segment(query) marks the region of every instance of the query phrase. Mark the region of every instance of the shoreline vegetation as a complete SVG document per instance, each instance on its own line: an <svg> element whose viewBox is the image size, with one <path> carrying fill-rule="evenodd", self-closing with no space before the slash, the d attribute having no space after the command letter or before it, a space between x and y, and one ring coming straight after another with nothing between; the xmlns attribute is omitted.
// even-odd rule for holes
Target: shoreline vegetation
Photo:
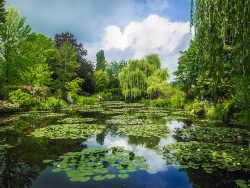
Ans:
<svg viewBox="0 0 250 188"><path fill-rule="evenodd" d="M176 77L173 82L167 82L169 75L168 68L161 68L161 62L158 54L149 54L145 58L107 62L104 50L100 50L96 55L96 63L92 62L86 58L87 50L75 37L72 33L64 32L55 35L54 39L42 34L32 32L31 26L26 24L25 18L20 16L18 10L14 8L4 9L4 2L2 2L0 24L1 31L0 36L1 40L0 93L0 110L1 114L18 111L41 110L59 111L67 106L78 105L91 105L103 101L114 101L139 102L146 105L171 109L179 109L188 111L199 117L204 117L214 120L220 120L226 123L231 123L249 126L250 119L249 104L249 80L250 70L248 62L249 56L246 45L247 41L237 34L241 24L235 21L237 15L242 21L243 30L246 34L250 30L244 25L248 14L242 14L238 13L231 23L224 23L227 18L231 18L229 13L223 15L216 9L210 9L205 12L209 18L202 23L199 14L204 4L193 1L191 9L196 11L191 13L191 22L195 30L195 35L186 51L182 52L178 63L178 69L174 73ZM217 31L212 35L207 32L206 25L213 21L213 28ZM228 5L221 8L230 11L232 7L236 6L235 2L226 1ZM213 12L221 16L214 21L209 15ZM219 33L228 28L231 33ZM225 25L217 24L221 22ZM214 47L210 49L212 43Z"/></svg>

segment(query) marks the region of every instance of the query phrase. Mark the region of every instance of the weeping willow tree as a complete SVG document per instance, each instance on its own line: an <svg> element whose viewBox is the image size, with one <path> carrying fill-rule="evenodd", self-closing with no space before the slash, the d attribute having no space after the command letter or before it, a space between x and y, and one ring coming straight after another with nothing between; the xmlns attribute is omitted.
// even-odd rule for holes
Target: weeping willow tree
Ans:
<svg viewBox="0 0 250 188"><path fill-rule="evenodd" d="M122 69L119 75L119 80L122 90L122 92L126 99L129 98L134 98L146 96L147 94L152 92L158 89L154 87L153 84L157 84L157 88L163 82L167 83L166 81L167 77L167 73L165 69L163 70L160 69L160 61L158 55L154 54L151 54L142 59L134 60L130 60L127 66Z"/></svg>
<svg viewBox="0 0 250 188"><path fill-rule="evenodd" d="M122 92L125 97L125 99L128 98L134 98L142 96L146 94L147 82L147 74L141 69L142 67L145 68L147 65L144 67L143 66L141 61L143 61L145 64L147 63L142 60L130 60L127 67L123 68L119 75L119 80L122 90Z"/></svg>
<svg viewBox="0 0 250 188"><path fill-rule="evenodd" d="M205 82L201 79L205 79L214 80L208 86L212 91L213 102L218 102L220 98L226 95L227 98L231 97L236 99L242 111L244 111L248 121L250 120L249 112L250 106L250 60L249 55L250 37L250 0L191 0L191 24L195 29L195 36L198 43L198 61L200 65L199 73L200 77L199 83Z"/></svg>
<svg viewBox="0 0 250 188"><path fill-rule="evenodd" d="M166 69L157 69L152 75L148 77L147 82L148 87L147 88L147 93L150 97L152 99L157 98L161 95L160 94L164 92L168 86L166 81L169 76L168 74L168 70Z"/></svg>

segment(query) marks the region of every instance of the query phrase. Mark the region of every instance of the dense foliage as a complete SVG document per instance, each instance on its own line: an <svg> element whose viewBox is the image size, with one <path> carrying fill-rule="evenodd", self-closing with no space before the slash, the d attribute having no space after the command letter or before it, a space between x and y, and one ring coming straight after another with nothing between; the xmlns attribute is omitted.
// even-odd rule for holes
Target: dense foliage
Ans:
<svg viewBox="0 0 250 188"><path fill-rule="evenodd" d="M164 69L160 69L160 61L159 57L155 54L151 54L142 59L133 60L129 61L127 66L123 68L119 75L119 80L121 85L122 91L123 95L124 93L125 98L133 98L142 97L146 96L146 94L152 95L159 92L159 87L164 86L167 84L167 71ZM154 88L154 84L156 84L158 88ZM155 82L153 85L152 82Z"/></svg>
<svg viewBox="0 0 250 188"><path fill-rule="evenodd" d="M195 31L195 38L191 42L189 47L182 55L179 60L179 66L176 72L178 81L183 82L183 89L190 99L197 97L197 96L203 100L207 100L211 103L224 103L228 101L232 101L231 109L227 109L229 113L233 113L240 116L243 122L250 122L250 94L249 90L250 82L249 48L250 42L249 37L250 31L249 26L250 12L250 2L246 0L244 1L239 0L233 1L228 0L224 1L217 0L213 1L207 1L192 1L191 14L192 21Z"/></svg>

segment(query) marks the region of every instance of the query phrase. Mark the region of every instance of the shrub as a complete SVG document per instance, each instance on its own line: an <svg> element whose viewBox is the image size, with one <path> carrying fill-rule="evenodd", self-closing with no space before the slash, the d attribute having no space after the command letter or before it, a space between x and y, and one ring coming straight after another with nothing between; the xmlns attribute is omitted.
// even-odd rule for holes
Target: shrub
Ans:
<svg viewBox="0 0 250 188"><path fill-rule="evenodd" d="M74 101L76 101L78 97L78 95L81 89L80 85L84 83L84 79L78 77L78 78L75 79L69 82L66 82L66 88L68 96Z"/></svg>
<svg viewBox="0 0 250 188"><path fill-rule="evenodd" d="M171 108L171 101L167 99L163 99L159 98L160 99L149 100L151 99L145 99L141 100L141 104L142 102L143 104L155 107Z"/></svg>
<svg viewBox="0 0 250 188"><path fill-rule="evenodd" d="M97 98L96 97L92 97L78 96L76 104L77 103L79 105L92 105L96 104L97 100Z"/></svg>
<svg viewBox="0 0 250 188"><path fill-rule="evenodd" d="M60 99L58 99L54 97L50 97L45 101L40 102L40 103L36 108L36 109L41 110L48 110L59 111L66 105L64 101Z"/></svg>
<svg viewBox="0 0 250 188"><path fill-rule="evenodd" d="M6 113L18 111L19 107L19 105L17 104L13 104L6 101L1 101L0 99L0 112L1 114Z"/></svg>
<svg viewBox="0 0 250 188"><path fill-rule="evenodd" d="M185 108L185 110L189 111L194 114L198 116L204 116L206 112L205 109L206 103L204 101L200 101L197 99L193 100L195 101L186 104L184 108Z"/></svg>
<svg viewBox="0 0 250 188"><path fill-rule="evenodd" d="M102 100L109 101L114 101L123 100L124 98L122 94L122 92L119 88L115 88L113 89L108 89L103 92L98 93L97 96L100 96L104 99Z"/></svg>
<svg viewBox="0 0 250 188"><path fill-rule="evenodd" d="M29 94L25 92L20 89L13 91L9 93L9 101L14 104L19 106L20 108L29 109L37 105L38 104L38 100L35 98L34 98Z"/></svg>
<svg viewBox="0 0 250 188"><path fill-rule="evenodd" d="M170 97L171 105L170 104L171 108L182 108L184 107L185 95L183 92L176 89L174 95L173 95Z"/></svg>
<svg viewBox="0 0 250 188"><path fill-rule="evenodd" d="M233 117L233 113L237 110L233 108L236 108L235 101L233 100L227 100L229 101L225 101L222 103L215 104L207 108L207 117L211 119L215 119L225 121L223 122L227 122L230 121Z"/></svg>

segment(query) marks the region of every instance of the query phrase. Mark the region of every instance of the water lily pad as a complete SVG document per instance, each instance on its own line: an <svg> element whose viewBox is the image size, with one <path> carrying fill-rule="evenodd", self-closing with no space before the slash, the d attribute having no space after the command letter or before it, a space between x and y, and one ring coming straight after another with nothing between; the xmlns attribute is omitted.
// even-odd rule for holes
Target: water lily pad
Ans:
<svg viewBox="0 0 250 188"><path fill-rule="evenodd" d="M72 124L87 123L95 121L95 119L93 118L64 118L66 119L58 120L58 123Z"/></svg>
<svg viewBox="0 0 250 188"><path fill-rule="evenodd" d="M86 138L92 135L96 135L101 133L105 127L104 125L88 124L63 124L59 125L53 125L46 127L38 129L37 129L33 132L30 134L36 137L45 137L51 139L71 139Z"/></svg>
<svg viewBox="0 0 250 188"><path fill-rule="evenodd" d="M93 179L94 180L98 181L106 179L105 178L105 176L97 175L98 176L94 176Z"/></svg>
<svg viewBox="0 0 250 188"><path fill-rule="evenodd" d="M213 142L217 142L221 143L222 142L229 143L233 143L244 144L248 143L248 138L249 140L250 135L249 131L245 129L236 128L216 127L193 126L192 126L191 127L181 128L177 129L176 132L177 137L178 137L185 141L196 141Z"/></svg>
<svg viewBox="0 0 250 188"><path fill-rule="evenodd" d="M120 177L124 178L129 176L125 173L133 172L142 168L146 170L147 165L145 163L145 159L141 156L137 156L133 153L120 147L114 147L109 149L99 148L91 148L85 149L79 152L70 152L63 155L59 157L59 161L54 162L55 168L51 171L55 172L63 170L71 180L76 181L82 181L82 179L80 178L87 177L86 180L87 182L92 176L93 180L100 181L106 179L112 179L116 177L116 172L119 171L119 173L124 173L124 176ZM130 158L132 154L133 158Z"/></svg>
<svg viewBox="0 0 250 188"><path fill-rule="evenodd" d="M44 160L41 162L46 163L52 163L54 161L52 160Z"/></svg>
<svg viewBox="0 0 250 188"><path fill-rule="evenodd" d="M250 171L250 161L249 154L247 150L247 146L241 145L234 145L230 143L217 143L199 142L193 141L191 142L178 142L174 144L164 146L163 149L164 158L167 164L171 165L173 164L181 167L186 165L186 168L191 168L195 169L202 168L208 173L211 173L218 169L226 169L229 171L236 171L240 170L248 172Z"/></svg>
<svg viewBox="0 0 250 188"><path fill-rule="evenodd" d="M125 179L129 177L129 175L127 174L118 174L118 177L122 179Z"/></svg>
<svg viewBox="0 0 250 188"><path fill-rule="evenodd" d="M113 174L107 174L105 177L105 178L111 180L109 179L113 179L117 176Z"/></svg>

